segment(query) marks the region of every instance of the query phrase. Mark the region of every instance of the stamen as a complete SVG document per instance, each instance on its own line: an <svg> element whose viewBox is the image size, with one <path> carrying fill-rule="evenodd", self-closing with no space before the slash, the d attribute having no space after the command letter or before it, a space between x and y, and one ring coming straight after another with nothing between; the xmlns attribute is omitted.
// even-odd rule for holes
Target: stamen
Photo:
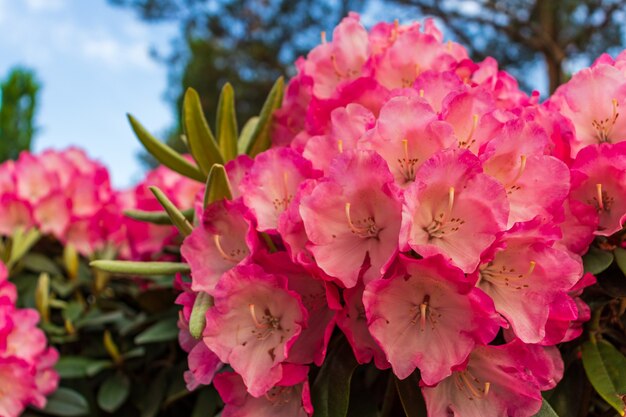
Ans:
<svg viewBox="0 0 626 417"><path fill-rule="evenodd" d="M362 228L357 227L352 221L350 212L351 204L346 202L345 207L345 213L351 230L356 233L360 234L364 232L364 229Z"/></svg>
<svg viewBox="0 0 626 417"><path fill-rule="evenodd" d="M422 327L422 331L425 327L426 323L426 316L428 305L425 301L424 303L420 304L420 320Z"/></svg>
<svg viewBox="0 0 626 417"><path fill-rule="evenodd" d="M338 150L340 154L343 153L343 142L340 138L337 142Z"/></svg>
<svg viewBox="0 0 626 417"><path fill-rule="evenodd" d="M256 327L260 329L266 329L270 327L267 323L262 323L258 321L255 310L255 305L253 304L249 304L249 310L253 321Z"/></svg>
<svg viewBox="0 0 626 417"><path fill-rule="evenodd" d="M404 154L405 160L406 161L408 162L409 161L408 148L408 141L407 139L403 139L402 141Z"/></svg>
<svg viewBox="0 0 626 417"><path fill-rule="evenodd" d="M321 31L320 35L321 37L321 43L324 44L327 42L326 33L325 31Z"/></svg>
<svg viewBox="0 0 626 417"><path fill-rule="evenodd" d="M490 390L490 382L485 382L484 387L484 396L487 396Z"/></svg>
<svg viewBox="0 0 626 417"><path fill-rule="evenodd" d="M526 155L521 155L520 158L520 164L518 172L514 178L507 184L507 188L513 185L515 185L524 172L525 170L527 159Z"/></svg>
<svg viewBox="0 0 626 417"><path fill-rule="evenodd" d="M467 146L468 149L474 142L472 139L478 125L479 117L476 113L472 117L472 126L468 135L465 141L460 142L459 145L461 147Z"/></svg>
<svg viewBox="0 0 626 417"><path fill-rule="evenodd" d="M601 184L596 184L597 200L599 209L602 210L604 210L603 198L602 188L602 184L600 183Z"/></svg>
<svg viewBox="0 0 626 417"><path fill-rule="evenodd" d="M398 35L399 21L400 20L396 19L394 21L394 26L389 37L389 39L390 43L394 43L397 38Z"/></svg>
<svg viewBox="0 0 626 417"><path fill-rule="evenodd" d="M530 261L530 264L529 269L525 275L526 277L531 275L533 272L536 266L536 262L534 261Z"/></svg>
<svg viewBox="0 0 626 417"><path fill-rule="evenodd" d="M216 234L213 237L214 242L217 249L220 254L224 259L235 263L239 263L239 260L233 256L228 254L223 248L221 245L220 236Z"/></svg>
<svg viewBox="0 0 626 417"><path fill-rule="evenodd" d="M619 106L618 100L615 98L613 98L612 101L612 108L613 106L612 113L612 118L613 124L614 124L619 115L618 111L617 110Z"/></svg>
<svg viewBox="0 0 626 417"><path fill-rule="evenodd" d="M450 187L449 189L449 193L448 197L449 197L448 203L448 207L447 214L446 218L450 216L454 205L455 195L455 191L454 187Z"/></svg>
<svg viewBox="0 0 626 417"><path fill-rule="evenodd" d="M419 92L419 97L422 98L423 98L425 93L423 89L420 89Z"/></svg>
<svg viewBox="0 0 626 417"><path fill-rule="evenodd" d="M461 377L466 386L470 391L473 396L478 399L485 398L490 388L490 383L486 382L482 391L474 385L474 381L470 380L465 371L461 372Z"/></svg>

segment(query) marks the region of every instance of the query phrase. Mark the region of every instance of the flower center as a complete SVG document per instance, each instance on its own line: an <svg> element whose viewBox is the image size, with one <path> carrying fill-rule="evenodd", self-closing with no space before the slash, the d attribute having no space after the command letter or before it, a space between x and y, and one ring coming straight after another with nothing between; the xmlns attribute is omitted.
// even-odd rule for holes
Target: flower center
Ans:
<svg viewBox="0 0 626 417"><path fill-rule="evenodd" d="M599 213L603 211L610 212L612 206L614 202L614 198L608 195L608 193L603 188L602 184L596 184L596 194L591 200L587 200L589 204L595 205L596 209Z"/></svg>
<svg viewBox="0 0 626 417"><path fill-rule="evenodd" d="M436 311L430 304L430 295L426 294L422 302L423 303L413 305L409 310L409 314L410 314L412 318L410 322L414 325L419 322L421 332L424 332L426 328L427 322L429 322L432 330L434 330L439 318L441 318L442 314Z"/></svg>
<svg viewBox="0 0 626 417"><path fill-rule="evenodd" d="M397 159L400 171L405 180L406 183L411 182L415 180L416 168L419 158L409 158L408 142L407 138L402 140L403 148L403 157Z"/></svg>
<svg viewBox="0 0 626 417"><path fill-rule="evenodd" d="M517 182L525 171L527 159L526 155L520 155L520 163L518 171L515 177L510 181L506 184L505 188L507 191L507 195L509 195L516 191L521 189L521 186L517 185Z"/></svg>
<svg viewBox="0 0 626 417"><path fill-rule="evenodd" d="M247 251L237 248L226 252L221 244L221 236L216 234L213 237L214 243L216 248L222 257L223 259L236 264L240 262L245 256Z"/></svg>
<svg viewBox="0 0 626 417"><path fill-rule="evenodd" d="M454 206L455 196L455 188L449 186L447 211L441 212L436 216L434 216L430 224L422 230L427 232L429 236L429 239L438 239L444 237L446 234L453 233L459 230L462 225L466 222L460 218L451 217L451 213Z"/></svg>
<svg viewBox="0 0 626 417"><path fill-rule="evenodd" d="M469 149L476 141L473 137L475 132L478 125L479 117L476 113L472 117L472 125L467 137L465 140L460 140L459 143L459 147Z"/></svg>
<svg viewBox="0 0 626 417"><path fill-rule="evenodd" d="M619 116L618 108L619 104L616 98L612 98L612 115L604 119L599 120L595 119L592 122L592 126L596 131L596 135L598 139L599 143L610 142L610 138L609 137L614 126Z"/></svg>
<svg viewBox="0 0 626 417"><path fill-rule="evenodd" d="M293 198L293 195L289 191L288 180L289 176L288 172L284 171L282 176L283 178L282 196L275 197L272 201L273 206L276 211L281 213L286 210Z"/></svg>
<svg viewBox="0 0 626 417"><path fill-rule="evenodd" d="M252 334L255 335L258 340L265 340L271 336L275 331L282 331L281 321L279 317L273 316L268 308L266 307L260 320L258 319L255 306L254 304L249 304L249 311L253 322L256 328L252 330Z"/></svg>
<svg viewBox="0 0 626 417"><path fill-rule="evenodd" d="M282 406L289 403L292 398L293 387L275 386L268 391L265 395L265 398L275 406Z"/></svg>
<svg viewBox="0 0 626 417"><path fill-rule="evenodd" d="M380 230L376 224L374 217L370 216L363 219L357 220L353 220L351 216L351 204L346 202L345 207L345 212L349 227L352 232L361 238L377 238L379 234Z"/></svg>
<svg viewBox="0 0 626 417"><path fill-rule="evenodd" d="M496 285L501 285L518 290L529 287L528 284L519 283L529 277L533 272L536 266L536 261L530 261L529 268L525 273L520 273L504 264L498 268L491 262L481 267L479 275L481 280L485 280Z"/></svg>
<svg viewBox="0 0 626 417"><path fill-rule="evenodd" d="M469 400L482 399L486 397L489 393L491 383L482 381L476 377L468 369L455 373L454 379L455 385L459 391L464 392L467 396Z"/></svg>

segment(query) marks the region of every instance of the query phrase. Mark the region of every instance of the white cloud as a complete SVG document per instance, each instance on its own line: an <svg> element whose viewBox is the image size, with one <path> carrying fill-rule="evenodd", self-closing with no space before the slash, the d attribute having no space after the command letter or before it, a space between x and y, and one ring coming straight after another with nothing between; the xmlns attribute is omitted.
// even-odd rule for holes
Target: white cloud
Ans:
<svg viewBox="0 0 626 417"><path fill-rule="evenodd" d="M81 46L80 50L85 57L91 60L96 60L110 68L115 69L129 68L154 69L155 64L149 55L149 46L147 42L136 40L119 40L109 36L102 35L96 36L84 36L81 42Z"/></svg>
<svg viewBox="0 0 626 417"><path fill-rule="evenodd" d="M28 10L34 12L39 12L54 11L59 10L64 8L66 4L66 0L25 0L25 4Z"/></svg>

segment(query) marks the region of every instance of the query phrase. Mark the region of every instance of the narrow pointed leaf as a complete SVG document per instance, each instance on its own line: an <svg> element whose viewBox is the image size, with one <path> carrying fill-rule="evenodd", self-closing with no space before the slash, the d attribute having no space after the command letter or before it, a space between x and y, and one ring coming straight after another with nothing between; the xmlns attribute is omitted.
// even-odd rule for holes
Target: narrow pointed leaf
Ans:
<svg viewBox="0 0 626 417"><path fill-rule="evenodd" d="M590 341L585 342L582 347L582 355L583 365L589 380L595 389L605 401L618 411L621 416L625 415L625 409L624 396L626 396L626 357L611 344L603 340L596 341L598 342Z"/></svg>
<svg viewBox="0 0 626 417"><path fill-rule="evenodd" d="M183 236L187 236L192 233L193 228L192 226L183 214L169 199L158 187L154 186L150 186L149 188L166 211L172 222L177 228Z"/></svg>
<svg viewBox="0 0 626 417"><path fill-rule="evenodd" d="M167 212L154 211L150 211L136 210L132 209L130 210L125 210L124 215L135 220L159 225L173 225L173 223ZM189 222L193 221L194 215L194 209L187 209L189 210L180 211L183 215Z"/></svg>
<svg viewBox="0 0 626 417"><path fill-rule="evenodd" d="M253 157L269 148L271 144L270 130L273 118L274 111L280 107L282 103L284 87L284 81L283 77L279 77L272 88L265 102L259 115L259 120L252 135L251 139L246 151L247 154Z"/></svg>
<svg viewBox="0 0 626 417"><path fill-rule="evenodd" d="M132 115L128 114L127 117L135 134L145 148L157 161L180 174L198 181L205 182L205 177L199 169L170 147L152 136Z"/></svg>
<svg viewBox="0 0 626 417"><path fill-rule="evenodd" d="M178 273L189 273L190 269L188 265L184 263L168 262L146 262L124 261L98 260L90 262L90 266L97 269L115 274L134 275L150 276L153 275L170 275Z"/></svg>
<svg viewBox="0 0 626 417"><path fill-rule="evenodd" d="M202 180L204 181L212 165L217 163L223 165L223 159L214 136L205 118L198 93L193 88L188 88L184 96L183 109L183 124L189 148L194 159L198 164L204 175Z"/></svg>
<svg viewBox="0 0 626 417"><path fill-rule="evenodd" d="M204 197L204 207L205 207L214 202L223 199L232 199L232 193L230 183L224 166L216 164L210 170L207 180Z"/></svg>
<svg viewBox="0 0 626 417"><path fill-rule="evenodd" d="M238 136L238 128L236 114L234 91L230 83L226 83L222 89L218 102L216 122L216 134L221 152L225 163L235 158L238 154L237 142Z"/></svg>
<svg viewBox="0 0 626 417"><path fill-rule="evenodd" d="M407 417L427 417L425 402L420 389L419 388L419 382L420 378L418 372L416 371L404 380L395 379L396 388L404 411Z"/></svg>
<svg viewBox="0 0 626 417"><path fill-rule="evenodd" d="M311 391L312 402L316 417L345 417L348 411L351 380L354 372L358 365L356 360L349 345L345 339L341 338L333 349L328 350L328 355L313 384Z"/></svg>
<svg viewBox="0 0 626 417"><path fill-rule="evenodd" d="M206 313L209 308L213 306L213 297L208 294L203 292L199 292L194 303L189 322L189 330L191 335L196 339L200 339L206 324Z"/></svg>
<svg viewBox="0 0 626 417"><path fill-rule="evenodd" d="M259 117L255 116L250 118L243 127L240 135L238 141L238 154L245 154L250 144L253 137L253 134L259 122Z"/></svg>

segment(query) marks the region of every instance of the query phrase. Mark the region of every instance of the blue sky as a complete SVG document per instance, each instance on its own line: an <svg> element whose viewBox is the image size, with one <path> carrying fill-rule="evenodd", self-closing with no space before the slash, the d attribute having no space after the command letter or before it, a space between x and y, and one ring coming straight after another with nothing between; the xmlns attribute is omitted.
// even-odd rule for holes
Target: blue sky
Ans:
<svg viewBox="0 0 626 417"><path fill-rule="evenodd" d="M0 0L0 77L4 77L9 69L16 64L26 65L34 69L43 85L37 121L40 128L35 145L36 151L46 148L63 148L71 144L86 148L89 154L109 166L115 186L128 186L141 178L142 169L136 156L140 148L127 123L125 113L131 112L150 130L158 133L173 123L172 112L163 97L167 84L166 68L151 58L150 48L167 51L169 40L178 32L175 24L150 25L139 21L131 10L109 6L105 0Z"/></svg>

